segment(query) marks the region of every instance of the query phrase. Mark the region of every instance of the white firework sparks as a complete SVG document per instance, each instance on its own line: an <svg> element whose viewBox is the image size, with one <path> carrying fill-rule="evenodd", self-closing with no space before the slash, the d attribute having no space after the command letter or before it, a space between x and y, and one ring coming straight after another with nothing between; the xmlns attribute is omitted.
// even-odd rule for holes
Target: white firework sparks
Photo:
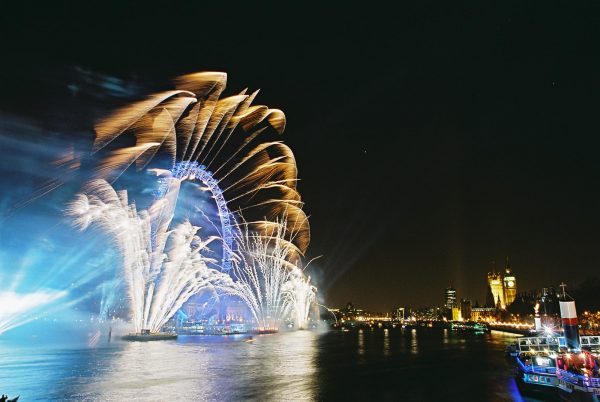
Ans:
<svg viewBox="0 0 600 402"><path fill-rule="evenodd" d="M232 273L235 282L229 292L239 297L249 308L255 321L258 330L277 330L281 322L290 311L289 299L284 296L286 283L290 280L293 266L287 260L290 254L294 252L292 243L285 239L286 231L286 221L273 224L270 233L266 236L249 233L247 226L237 235L237 256L234 260Z"/></svg>
<svg viewBox="0 0 600 402"><path fill-rule="evenodd" d="M237 236L236 243L238 252L233 264L234 268L232 273L234 282L228 291L237 296L249 307L256 324L257 330L277 330L283 320L292 314L299 328L306 328L311 304L315 301L316 288L310 284L310 278L305 276L301 269L289 261L291 255L295 253L293 243L287 240L290 235L286 220L280 220L271 225L270 229L259 234L251 233L248 229L248 225L241 225L242 229Z"/></svg>
<svg viewBox="0 0 600 402"><path fill-rule="evenodd" d="M302 270L298 267L292 270L289 280L284 287L284 296L292 311L293 317L297 327L300 329L306 329L308 326L308 321L311 307L313 306L316 300L316 287L311 284L310 280L310 276L305 276Z"/></svg>
<svg viewBox="0 0 600 402"><path fill-rule="evenodd" d="M134 204L129 204L126 191L116 192L105 180L96 180L89 183L85 192L77 195L75 200L68 205L67 214L74 218L74 224L82 230L94 224L111 237L121 254L123 263L122 274L128 290L132 320L136 332L146 329L157 333L174 314L191 296L208 287L217 288L231 282L228 276L208 267L206 262L214 262L203 255L214 236L203 242L197 234L199 228L185 221L169 231L179 187L179 181L174 179L166 196L153 204L148 211L137 211Z"/></svg>

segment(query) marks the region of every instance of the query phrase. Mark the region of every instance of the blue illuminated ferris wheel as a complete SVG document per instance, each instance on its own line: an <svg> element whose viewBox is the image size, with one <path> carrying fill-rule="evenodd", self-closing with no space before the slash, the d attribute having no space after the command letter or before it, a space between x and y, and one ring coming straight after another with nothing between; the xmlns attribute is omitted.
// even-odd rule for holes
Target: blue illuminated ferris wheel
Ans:
<svg viewBox="0 0 600 402"><path fill-rule="evenodd" d="M221 235L223 248L221 264L221 268L224 272L228 272L231 268L231 259L233 252L234 236L234 232L237 228L235 216L230 211L222 191L219 186L217 181L213 178L212 173L207 170L205 166L201 165L196 162L178 162L171 171L171 178L159 178L159 187L156 194L156 198L163 198L169 188L169 182L172 178L180 180L197 180L207 187L215 201L218 211L221 229Z"/></svg>

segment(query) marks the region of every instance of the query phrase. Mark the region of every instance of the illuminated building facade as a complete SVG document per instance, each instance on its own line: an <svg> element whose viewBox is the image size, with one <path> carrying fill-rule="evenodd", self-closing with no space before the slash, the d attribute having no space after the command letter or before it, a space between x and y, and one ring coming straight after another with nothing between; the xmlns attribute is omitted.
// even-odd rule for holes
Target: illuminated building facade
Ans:
<svg viewBox="0 0 600 402"><path fill-rule="evenodd" d="M451 310L452 310L453 307L457 307L457 302L456 289L450 286L450 287L446 288L445 293L445 305L446 309Z"/></svg>
<svg viewBox="0 0 600 402"><path fill-rule="evenodd" d="M451 309L452 314L451 315L451 319L454 321L462 321L461 309L455 306Z"/></svg>
<svg viewBox="0 0 600 402"><path fill-rule="evenodd" d="M495 307L501 309L505 309L515 300L517 293L517 281L515 276L509 263L509 258L507 257L504 272L503 274L494 272L488 273L488 285L493 297Z"/></svg>
<svg viewBox="0 0 600 402"><path fill-rule="evenodd" d="M492 272L488 274L488 284L492 294L495 305L498 308L505 309L506 307L504 299L504 292L503 279L501 273Z"/></svg>
<svg viewBox="0 0 600 402"><path fill-rule="evenodd" d="M496 316L496 309L487 307L473 307L471 310L471 314L470 321L488 321L494 319Z"/></svg>

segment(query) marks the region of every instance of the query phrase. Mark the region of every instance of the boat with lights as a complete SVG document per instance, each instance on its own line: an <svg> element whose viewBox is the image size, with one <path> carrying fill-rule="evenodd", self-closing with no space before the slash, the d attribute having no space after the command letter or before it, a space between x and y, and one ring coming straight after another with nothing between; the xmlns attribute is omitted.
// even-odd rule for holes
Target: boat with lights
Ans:
<svg viewBox="0 0 600 402"><path fill-rule="evenodd" d="M600 402L600 336L580 336L574 299L568 300L563 288L563 300L559 301L561 318L564 336L560 337L553 335L552 331L542 327L536 306L536 329L540 332L544 332L545 336L519 338L518 343L519 352L517 356L516 381L519 389L523 394L536 393L551 395L558 395L564 402Z"/></svg>
<svg viewBox="0 0 600 402"><path fill-rule="evenodd" d="M556 361L560 348L561 339L557 337L525 337L519 339L517 345L518 353L516 357L517 365L515 375L516 384L521 393L525 395L536 394L551 396L555 396L558 383L558 379L556 373Z"/></svg>
<svg viewBox="0 0 600 402"><path fill-rule="evenodd" d="M565 401L589 402L600 402L600 382L598 354L600 350L600 336L579 337L578 321L574 299L567 302L565 294L565 301L560 301L560 310L566 346L566 352L561 354L557 359L557 367L556 372L558 380L558 392L561 399Z"/></svg>
<svg viewBox="0 0 600 402"><path fill-rule="evenodd" d="M579 337L580 347L576 353L567 346L567 341L566 337L547 336L525 337L519 339L517 345L519 352L516 358L517 365L515 375L517 386L523 395L533 394L551 396L559 395L563 401L587 401L600 402L600 379L599 374L600 336L583 336Z"/></svg>
<svg viewBox="0 0 600 402"><path fill-rule="evenodd" d="M556 373L558 380L558 392L560 397L563 401L590 402L600 402L600 381L598 356L586 350L583 350L579 353L567 353L558 357L557 362Z"/></svg>
<svg viewBox="0 0 600 402"><path fill-rule="evenodd" d="M490 331L489 327L485 323L481 322L452 322L450 325L451 330L455 331L472 332L478 334L486 333Z"/></svg>

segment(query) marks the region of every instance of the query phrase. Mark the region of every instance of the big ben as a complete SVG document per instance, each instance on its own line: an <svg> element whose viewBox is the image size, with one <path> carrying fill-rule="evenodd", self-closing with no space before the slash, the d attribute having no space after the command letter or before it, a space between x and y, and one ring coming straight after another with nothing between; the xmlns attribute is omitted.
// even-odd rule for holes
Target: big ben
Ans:
<svg viewBox="0 0 600 402"><path fill-rule="evenodd" d="M509 258L507 256L505 270L503 279L504 297L504 301L507 307L515 300L517 291L517 286L516 279L512 270L509 262Z"/></svg>

